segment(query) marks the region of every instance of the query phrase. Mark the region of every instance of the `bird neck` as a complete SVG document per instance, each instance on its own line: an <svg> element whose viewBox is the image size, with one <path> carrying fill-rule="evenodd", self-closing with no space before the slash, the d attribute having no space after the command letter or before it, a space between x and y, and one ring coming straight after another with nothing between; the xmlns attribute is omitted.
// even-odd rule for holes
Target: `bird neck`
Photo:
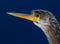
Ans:
<svg viewBox="0 0 60 44"><path fill-rule="evenodd" d="M46 36L49 42L49 44L60 44L60 42L58 41L60 41L57 37L57 35L53 29L48 26L40 26L40 27Z"/></svg>

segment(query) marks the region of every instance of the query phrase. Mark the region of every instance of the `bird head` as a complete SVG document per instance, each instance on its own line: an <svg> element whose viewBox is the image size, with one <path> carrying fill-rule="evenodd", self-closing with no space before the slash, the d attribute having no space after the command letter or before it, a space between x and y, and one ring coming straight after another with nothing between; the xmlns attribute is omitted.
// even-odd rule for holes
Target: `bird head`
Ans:
<svg viewBox="0 0 60 44"><path fill-rule="evenodd" d="M49 20L50 22L50 12L49 12L46 10L33 10L32 13L32 15L36 17L37 20L37 18L39 19L35 22L33 21L34 24L40 26L41 25L42 26L46 26L50 24Z"/></svg>
<svg viewBox="0 0 60 44"><path fill-rule="evenodd" d="M13 16L14 16L25 19L31 21L36 25L40 26L41 25L49 25L50 12L49 12L45 10L33 10L30 15L28 15L20 13L13 13L9 12L7 13Z"/></svg>

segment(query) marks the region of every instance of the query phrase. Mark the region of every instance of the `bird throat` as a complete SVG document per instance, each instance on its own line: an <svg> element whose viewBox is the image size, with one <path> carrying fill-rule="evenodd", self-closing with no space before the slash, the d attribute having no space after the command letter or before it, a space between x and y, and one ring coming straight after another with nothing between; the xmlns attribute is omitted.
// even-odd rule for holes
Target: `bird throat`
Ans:
<svg viewBox="0 0 60 44"><path fill-rule="evenodd" d="M40 25L40 27L46 36L49 42L49 44L60 44L60 40L57 36L57 34L50 26L44 25Z"/></svg>

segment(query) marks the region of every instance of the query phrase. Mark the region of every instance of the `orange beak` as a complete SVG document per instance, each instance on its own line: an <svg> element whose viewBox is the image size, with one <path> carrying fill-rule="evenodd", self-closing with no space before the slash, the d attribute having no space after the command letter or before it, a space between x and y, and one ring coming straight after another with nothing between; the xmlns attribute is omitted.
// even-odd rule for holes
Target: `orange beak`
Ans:
<svg viewBox="0 0 60 44"><path fill-rule="evenodd" d="M12 13L8 12L7 14L9 14L13 16L15 16L19 18L22 18L28 20L35 22L36 22L40 19L32 15L28 15L20 13Z"/></svg>

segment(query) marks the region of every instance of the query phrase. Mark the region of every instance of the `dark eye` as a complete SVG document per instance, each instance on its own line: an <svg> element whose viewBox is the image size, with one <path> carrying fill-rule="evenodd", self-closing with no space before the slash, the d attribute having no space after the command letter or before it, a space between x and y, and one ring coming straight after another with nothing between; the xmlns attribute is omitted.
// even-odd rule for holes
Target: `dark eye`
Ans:
<svg viewBox="0 0 60 44"><path fill-rule="evenodd" d="M38 13L36 16L37 17L39 17Z"/></svg>

